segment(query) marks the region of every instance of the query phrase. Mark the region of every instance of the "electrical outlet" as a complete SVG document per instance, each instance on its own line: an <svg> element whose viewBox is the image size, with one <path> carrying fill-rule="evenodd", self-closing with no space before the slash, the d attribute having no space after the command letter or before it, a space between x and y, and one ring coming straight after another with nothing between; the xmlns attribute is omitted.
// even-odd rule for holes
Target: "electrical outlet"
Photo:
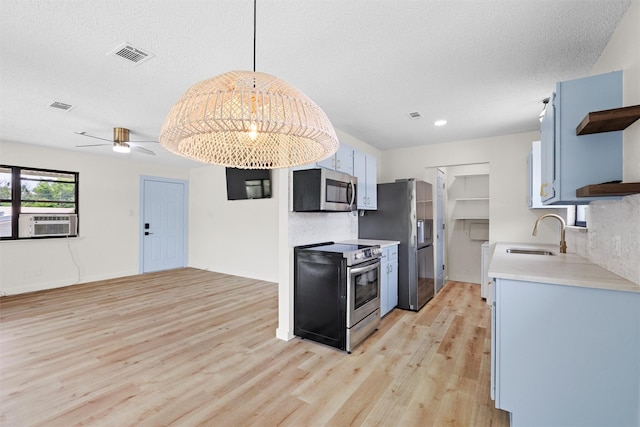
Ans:
<svg viewBox="0 0 640 427"><path fill-rule="evenodd" d="M589 245L590 249L594 250L597 249L597 243L596 232L594 231L589 231L588 234L589 241Z"/></svg>
<svg viewBox="0 0 640 427"><path fill-rule="evenodd" d="M617 257L621 257L622 256L621 245L621 238L620 236L616 236L615 235L614 240L615 253Z"/></svg>

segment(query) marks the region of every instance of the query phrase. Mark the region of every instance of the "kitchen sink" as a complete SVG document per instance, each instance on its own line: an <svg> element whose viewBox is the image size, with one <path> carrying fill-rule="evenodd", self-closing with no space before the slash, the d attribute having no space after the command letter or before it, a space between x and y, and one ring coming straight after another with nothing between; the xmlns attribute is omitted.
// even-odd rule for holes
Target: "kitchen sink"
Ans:
<svg viewBox="0 0 640 427"><path fill-rule="evenodd" d="M513 248L509 248L505 250L508 253L521 254L542 255L548 256L552 256L557 255L551 251L534 249Z"/></svg>

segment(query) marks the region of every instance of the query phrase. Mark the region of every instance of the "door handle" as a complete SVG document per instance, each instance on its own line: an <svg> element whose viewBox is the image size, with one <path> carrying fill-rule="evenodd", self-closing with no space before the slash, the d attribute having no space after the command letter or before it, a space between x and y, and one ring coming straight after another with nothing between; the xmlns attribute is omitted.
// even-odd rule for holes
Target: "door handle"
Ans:
<svg viewBox="0 0 640 427"><path fill-rule="evenodd" d="M146 235L151 235L155 233L153 233L147 232L143 233Z"/></svg>

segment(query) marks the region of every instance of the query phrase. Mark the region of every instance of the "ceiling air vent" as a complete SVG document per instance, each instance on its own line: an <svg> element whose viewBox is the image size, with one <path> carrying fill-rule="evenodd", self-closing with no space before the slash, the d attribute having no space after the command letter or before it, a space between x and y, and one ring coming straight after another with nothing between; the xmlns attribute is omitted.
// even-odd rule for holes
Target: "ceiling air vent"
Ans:
<svg viewBox="0 0 640 427"><path fill-rule="evenodd" d="M108 56L115 56L134 64L138 65L152 58L154 55L149 52L143 50L139 48L134 47L128 43L123 43L106 55Z"/></svg>
<svg viewBox="0 0 640 427"><path fill-rule="evenodd" d="M410 119L419 119L421 118L421 114L418 112L409 112L408 115Z"/></svg>
<svg viewBox="0 0 640 427"><path fill-rule="evenodd" d="M47 104L48 107L59 109L64 111L68 111L74 108L74 106L72 105L56 101L52 101Z"/></svg>

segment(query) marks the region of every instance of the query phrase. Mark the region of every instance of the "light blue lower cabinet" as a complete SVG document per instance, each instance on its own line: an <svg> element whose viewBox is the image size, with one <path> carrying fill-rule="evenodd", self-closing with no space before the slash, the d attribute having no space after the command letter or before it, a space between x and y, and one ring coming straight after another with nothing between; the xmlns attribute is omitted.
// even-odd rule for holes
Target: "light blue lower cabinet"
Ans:
<svg viewBox="0 0 640 427"><path fill-rule="evenodd" d="M398 303L398 245L393 245L382 248L381 269L380 291L381 309L381 316L383 316L392 310Z"/></svg>
<svg viewBox="0 0 640 427"><path fill-rule="evenodd" d="M503 279L495 279L492 317L492 395L495 399L496 407L511 412L511 426L640 426L640 293L608 290Z"/></svg>

